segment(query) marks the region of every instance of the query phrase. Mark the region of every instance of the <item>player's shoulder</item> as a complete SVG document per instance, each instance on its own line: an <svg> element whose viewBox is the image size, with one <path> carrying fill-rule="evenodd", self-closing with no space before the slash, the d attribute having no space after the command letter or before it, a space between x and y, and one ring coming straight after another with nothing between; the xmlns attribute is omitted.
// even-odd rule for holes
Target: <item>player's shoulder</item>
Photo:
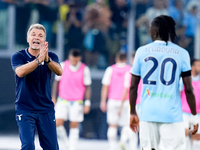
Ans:
<svg viewBox="0 0 200 150"><path fill-rule="evenodd" d="M27 49L23 49L15 53L19 53L23 54L27 52L29 50Z"/></svg>
<svg viewBox="0 0 200 150"><path fill-rule="evenodd" d="M63 61L59 63L61 64L59 65L64 66L65 65L65 61Z"/></svg>
<svg viewBox="0 0 200 150"><path fill-rule="evenodd" d="M150 46L154 45L156 43L152 42L150 43L149 43L145 45L139 47L139 49L143 49L142 50L149 47Z"/></svg>
<svg viewBox="0 0 200 150"><path fill-rule="evenodd" d="M28 51L27 49L23 49L15 53L17 55L24 55L29 52Z"/></svg>
<svg viewBox="0 0 200 150"><path fill-rule="evenodd" d="M112 64L114 65L107 66L105 70L110 69L116 64Z"/></svg>
<svg viewBox="0 0 200 150"><path fill-rule="evenodd" d="M185 49L178 45L172 42L169 42L168 44L173 47L179 49L183 51L187 51Z"/></svg>
<svg viewBox="0 0 200 150"><path fill-rule="evenodd" d="M105 70L105 74L112 72L112 65L110 66L108 66Z"/></svg>
<svg viewBox="0 0 200 150"><path fill-rule="evenodd" d="M189 55L188 51L180 46L174 43L170 42L171 47L173 47L173 48L178 50L178 51L181 56L185 55Z"/></svg>
<svg viewBox="0 0 200 150"><path fill-rule="evenodd" d="M80 64L80 66L83 66L85 68L90 70L90 69L85 63L81 61Z"/></svg>
<svg viewBox="0 0 200 150"><path fill-rule="evenodd" d="M84 69L90 71L89 65L88 67L85 63L82 63L82 64L84 67Z"/></svg>
<svg viewBox="0 0 200 150"><path fill-rule="evenodd" d="M18 51L13 54L12 55L12 60L14 58L25 57L26 55L26 49L21 49L23 50Z"/></svg>
<svg viewBox="0 0 200 150"><path fill-rule="evenodd" d="M136 50L136 55L140 55L144 54L145 50L149 47L153 45L155 43L148 43L148 44L141 46Z"/></svg>
<svg viewBox="0 0 200 150"><path fill-rule="evenodd" d="M82 66L83 64L86 68L87 65L83 62L82 61L80 62Z"/></svg>
<svg viewBox="0 0 200 150"><path fill-rule="evenodd" d="M57 56L54 52L50 51L49 50L48 55L51 57L56 57L54 56L58 57Z"/></svg>

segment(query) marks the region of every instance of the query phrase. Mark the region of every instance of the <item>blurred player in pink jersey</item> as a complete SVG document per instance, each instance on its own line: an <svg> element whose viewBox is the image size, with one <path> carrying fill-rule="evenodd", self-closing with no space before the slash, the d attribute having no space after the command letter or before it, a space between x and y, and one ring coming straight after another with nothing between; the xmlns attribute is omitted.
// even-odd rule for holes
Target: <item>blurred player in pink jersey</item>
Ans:
<svg viewBox="0 0 200 150"><path fill-rule="evenodd" d="M52 97L53 101L55 104L55 109L56 123L57 129L58 141L60 145L60 149L62 149L66 150L69 146L69 150L75 150L76 146L79 136L79 123L83 121L84 113L86 114L89 113L90 109L91 86L91 77L89 68L83 63L81 61L81 51L78 49L71 49L69 53L69 60L64 61L61 65L63 69L63 73L61 77L57 76L55 76L55 80L53 84ZM67 120L71 121L70 122L69 139L69 145L68 142L67 135L64 126L64 121L66 121ZM58 93L58 99L57 96L57 91ZM85 100L85 102L82 101Z"/></svg>
<svg viewBox="0 0 200 150"><path fill-rule="evenodd" d="M188 128L190 127L189 120L190 122L191 116L191 111L188 105L186 98L184 87L181 79L180 85L181 97L181 101L183 113L183 119L185 127L185 131L187 144L187 150L194 150L199 150L200 142L200 128L195 135L190 135L190 132ZM192 59L191 62L191 66L192 84L194 91L196 102L196 110L199 117L200 115L200 61L196 59ZM191 136L192 143L190 143L190 137L188 136ZM199 147L196 149L195 148L195 147ZM200 122L200 117L199 120Z"/></svg>
<svg viewBox="0 0 200 150"><path fill-rule="evenodd" d="M122 147L125 147L124 142L125 144L128 139L129 141L129 146L131 150L137 150L138 141L138 137L137 133L133 132L130 128L129 126L123 128L124 131L122 132L127 132L125 133L129 136L121 136L121 140L119 140L123 143L120 143ZM123 108L124 102L128 99L126 99L128 94L128 98L129 96L129 91L131 79L131 75L130 71L127 71L125 75L124 84L124 88L122 96L122 102L120 108L119 106L118 114L120 117ZM142 83L141 80L138 86L138 95L136 103L136 110L139 117L139 111L141 96L142 87ZM132 54L132 56L130 60L130 64L132 65L134 60L135 54L135 50ZM130 118L130 114L129 112L128 115ZM130 108L129 111L130 112Z"/></svg>
<svg viewBox="0 0 200 150"><path fill-rule="evenodd" d="M107 134L109 145L109 150L113 150L117 149L117 134L118 126L127 127L129 122L129 118L128 114L129 110L129 106L128 97L125 98L128 99L124 102L123 109L120 116L118 114L118 110L121 104L121 100L122 94L124 87L124 81L125 73L130 70L131 67L127 64L126 65L127 58L125 53L118 52L115 58L116 64L109 66L106 70L102 80L101 101L100 108L102 112L106 112L107 110L107 122L109 125ZM127 136L127 133L122 128L121 136ZM107 97L108 99L108 104L107 101Z"/></svg>

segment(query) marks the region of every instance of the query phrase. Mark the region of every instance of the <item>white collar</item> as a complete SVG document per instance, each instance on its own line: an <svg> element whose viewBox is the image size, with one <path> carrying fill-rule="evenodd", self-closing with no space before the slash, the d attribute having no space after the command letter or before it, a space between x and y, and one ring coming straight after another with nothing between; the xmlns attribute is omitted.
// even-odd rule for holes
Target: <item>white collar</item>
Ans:
<svg viewBox="0 0 200 150"><path fill-rule="evenodd" d="M123 67L127 64L125 63L117 63L115 64L119 67Z"/></svg>
<svg viewBox="0 0 200 150"><path fill-rule="evenodd" d="M158 43L167 43L164 41L160 40L156 40L153 42ZM169 43L171 43L171 41L166 41Z"/></svg>
<svg viewBox="0 0 200 150"><path fill-rule="evenodd" d="M198 81L200 77L199 75L195 76L191 76L193 81Z"/></svg>
<svg viewBox="0 0 200 150"><path fill-rule="evenodd" d="M81 61L79 61L76 66L74 66L70 64L69 67L71 71L75 72L79 69L81 65Z"/></svg>

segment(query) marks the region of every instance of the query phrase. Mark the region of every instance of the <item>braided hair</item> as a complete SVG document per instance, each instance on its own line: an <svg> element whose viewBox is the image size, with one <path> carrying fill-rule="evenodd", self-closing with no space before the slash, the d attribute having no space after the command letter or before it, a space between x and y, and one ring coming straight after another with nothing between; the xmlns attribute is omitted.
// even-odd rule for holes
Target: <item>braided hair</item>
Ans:
<svg viewBox="0 0 200 150"><path fill-rule="evenodd" d="M154 34L153 33L153 31L157 31L157 33L156 37L160 36L158 37L162 38L160 39L166 42L167 45L169 43L167 43L170 39L173 43L175 41L176 35L175 28L175 24L176 24L172 17L164 15L160 15L162 16L159 16L155 18L154 19L151 24L151 34ZM152 39L155 38L155 37L152 37ZM150 35L152 36L153 36L153 35Z"/></svg>

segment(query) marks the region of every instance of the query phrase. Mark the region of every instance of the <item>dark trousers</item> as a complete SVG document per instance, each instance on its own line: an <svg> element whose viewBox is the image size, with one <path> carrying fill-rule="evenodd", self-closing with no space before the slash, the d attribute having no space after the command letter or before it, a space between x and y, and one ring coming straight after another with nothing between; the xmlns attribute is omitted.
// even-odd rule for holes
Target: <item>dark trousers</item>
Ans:
<svg viewBox="0 0 200 150"><path fill-rule="evenodd" d="M17 111L16 114L16 119L19 129L19 134L21 142L21 150L35 150L35 147L34 140L36 128L38 133L40 145L43 149L44 150L57 150L59 149L58 146L56 129L55 114L54 112L46 113L34 113L23 111Z"/></svg>

